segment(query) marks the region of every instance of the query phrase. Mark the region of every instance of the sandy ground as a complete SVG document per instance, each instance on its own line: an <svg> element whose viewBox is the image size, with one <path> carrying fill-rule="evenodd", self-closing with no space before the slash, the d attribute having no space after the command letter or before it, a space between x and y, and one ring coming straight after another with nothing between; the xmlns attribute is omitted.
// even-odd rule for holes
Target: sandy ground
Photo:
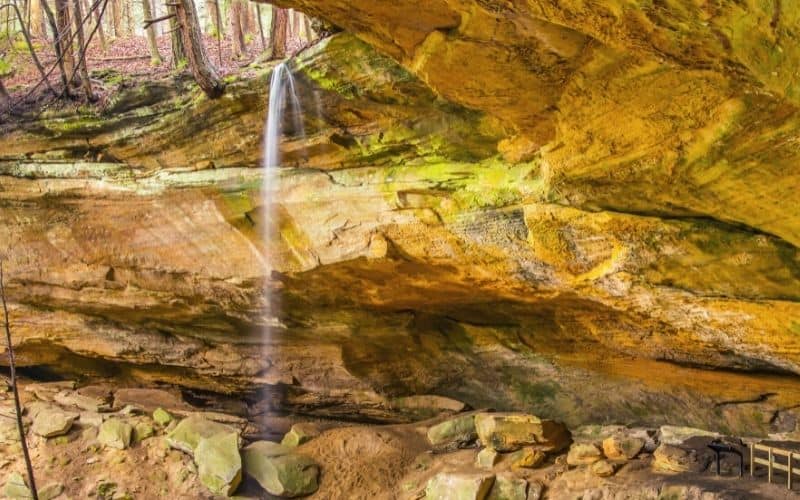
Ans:
<svg viewBox="0 0 800 500"><path fill-rule="evenodd" d="M427 481L438 472L480 472L474 465L477 447L435 454L427 440L426 431L440 419L401 425L358 425L330 422L320 435L299 447L298 451L314 458L321 467L320 488L310 499L422 499ZM96 443L97 428L90 424L78 422L66 436L46 439L28 433L32 457L40 488L56 481L64 486L63 499L103 498L153 499L157 498L196 499L218 498L208 492L199 481L196 468L190 456L167 446L164 436L166 429L155 425L155 435L134 444L127 450L104 449ZM738 462L730 458L723 462L723 477L716 477L713 466L703 473L670 475L652 472L652 455L644 454L629 462L610 478L598 478L586 467L567 467L563 453L549 457L540 468L512 470L504 458L494 469L493 473L514 475L544 486L544 499L669 498L728 499L799 498L800 486L791 492L785 488L785 475L776 474L776 484L767 484L763 467L755 478L735 476ZM24 472L9 392L0 393L0 481L3 485L11 472ZM165 391L158 400L145 391L138 402L135 396L130 404L116 398L112 411L119 411L125 402L143 410L132 419L152 423L149 414L153 405L165 406L177 415L207 410L193 407L181 398L179 391ZM242 498L269 498L253 480L246 480L236 493ZM29 409L47 392L33 390L26 382L22 392L23 401ZM206 413L245 430L250 425L238 416ZM307 419L289 416L275 417L283 428ZM106 386L89 386L84 393L93 394L107 390ZM695 445L703 452L704 441Z"/></svg>

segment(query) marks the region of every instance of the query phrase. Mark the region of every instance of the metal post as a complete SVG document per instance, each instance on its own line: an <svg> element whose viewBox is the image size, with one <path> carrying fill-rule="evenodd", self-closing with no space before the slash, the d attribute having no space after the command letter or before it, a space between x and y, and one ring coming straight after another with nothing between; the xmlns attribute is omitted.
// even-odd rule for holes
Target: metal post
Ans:
<svg viewBox="0 0 800 500"><path fill-rule="evenodd" d="M773 469L773 456L772 447L768 447L768 483L772 483Z"/></svg>
<svg viewBox="0 0 800 500"><path fill-rule="evenodd" d="M751 442L750 447L750 473L751 477L754 476L754 468L755 464L754 459L754 448L755 444Z"/></svg>
<svg viewBox="0 0 800 500"><path fill-rule="evenodd" d="M787 481L787 485L788 489L792 490L792 476L793 472L792 471L793 453L791 451L788 456L787 471L788 476Z"/></svg>

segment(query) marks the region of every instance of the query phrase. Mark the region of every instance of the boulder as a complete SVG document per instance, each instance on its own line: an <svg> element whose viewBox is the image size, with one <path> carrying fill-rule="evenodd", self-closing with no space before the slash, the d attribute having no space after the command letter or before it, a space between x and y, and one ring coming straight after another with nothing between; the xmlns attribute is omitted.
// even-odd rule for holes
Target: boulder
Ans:
<svg viewBox="0 0 800 500"><path fill-rule="evenodd" d="M527 500L541 500L543 496L544 490L544 486L541 482L537 481L531 481L528 485Z"/></svg>
<svg viewBox="0 0 800 500"><path fill-rule="evenodd" d="M484 500L488 496L496 477L492 474L461 473L449 472L440 472L431 478L426 485L425 494L425 500Z"/></svg>
<svg viewBox="0 0 800 500"><path fill-rule="evenodd" d="M282 445L290 447L295 447L300 445L319 435L319 430L312 424L307 424L299 423L292 426L289 432L287 432L281 442Z"/></svg>
<svg viewBox="0 0 800 500"><path fill-rule="evenodd" d="M621 464L609 461L609 460L602 459L592 463L591 470L593 474L599 477L609 477L613 475Z"/></svg>
<svg viewBox="0 0 800 500"><path fill-rule="evenodd" d="M172 415L164 409L159 407L153 413L153 419L155 423L163 427L168 425L173 419Z"/></svg>
<svg viewBox="0 0 800 500"><path fill-rule="evenodd" d="M487 500L527 500L528 483L525 479L516 477L508 474L497 475L487 498Z"/></svg>
<svg viewBox="0 0 800 500"><path fill-rule="evenodd" d="M134 427L133 434L133 438L134 442L140 442L148 438L152 437L155 433L153 426L148 422L138 422Z"/></svg>
<svg viewBox="0 0 800 500"><path fill-rule="evenodd" d="M475 427L479 438L484 444L502 452L514 451L524 446L534 445L543 451L558 451L568 446L571 440L569 432L563 424L553 421L540 419L534 415L514 413L480 413L475 416Z"/></svg>
<svg viewBox="0 0 800 500"><path fill-rule="evenodd" d="M78 416L77 414L65 412L57 409L49 408L39 410L34 418L32 430L37 435L47 438L64 435L68 433Z"/></svg>
<svg viewBox="0 0 800 500"><path fill-rule="evenodd" d="M474 415L470 414L446 420L430 428L427 434L429 440L432 445L439 445L456 442L470 442L475 440L478 436L476 429L475 419Z"/></svg>
<svg viewBox="0 0 800 500"><path fill-rule="evenodd" d="M535 468L541 465L544 461L546 457L544 452L533 447L524 447L517 451L510 454L508 458L512 468Z"/></svg>
<svg viewBox="0 0 800 500"><path fill-rule="evenodd" d="M644 440L637 437L621 434L617 434L607 438L602 442L603 452L607 458L614 460L629 460L635 458L641 451L645 444Z"/></svg>
<svg viewBox="0 0 800 500"><path fill-rule="evenodd" d="M680 445L691 438L699 436L716 438L721 436L720 434L713 432L690 427L674 426L665 425L659 428L660 442L661 444Z"/></svg>
<svg viewBox="0 0 800 500"><path fill-rule="evenodd" d="M704 471L710 462L710 456L700 453L693 449L662 443L655 451L653 455L654 459L652 465L653 469L657 471L673 473L688 472L700 472Z"/></svg>
<svg viewBox="0 0 800 500"><path fill-rule="evenodd" d="M312 459L304 455L293 453L291 448L276 443L265 441L259 441L251 444L243 450L244 469L245 473L257 481L265 491L272 495L283 497L292 497L308 495L316 491L318 487L319 465Z"/></svg>
<svg viewBox="0 0 800 500"><path fill-rule="evenodd" d="M104 420L103 414L97 412L85 411L80 413L79 424L89 426L99 427Z"/></svg>
<svg viewBox="0 0 800 500"><path fill-rule="evenodd" d="M59 483L50 483L39 489L38 494L39 500L51 500L58 497L63 493L65 488L63 484Z"/></svg>
<svg viewBox="0 0 800 500"><path fill-rule="evenodd" d="M236 432L233 427L206 419L198 416L190 416L177 424L166 436L167 443L173 448L192 454L201 439L210 437L220 434L226 434L232 432Z"/></svg>
<svg viewBox="0 0 800 500"><path fill-rule="evenodd" d="M235 491L242 479L242 462L239 452L240 439L237 432L230 432L215 435L207 438L201 438L194 451L194 460L198 467L198 471L201 482L212 492L219 495L229 496Z"/></svg>
<svg viewBox="0 0 800 500"><path fill-rule="evenodd" d="M97 438L98 442L103 446L118 449L125 449L130 446L133 429L129 423L116 418L110 418L100 426Z"/></svg>
<svg viewBox="0 0 800 500"><path fill-rule="evenodd" d="M602 459L603 455L602 451L595 445L591 443L574 443L570 448L567 457L567 464L573 466L590 465Z"/></svg>
<svg viewBox="0 0 800 500"><path fill-rule="evenodd" d="M20 499L32 499L33 497L30 490L24 480L21 474L17 472L12 472L7 478L5 485L3 489L3 493L7 498L15 500Z"/></svg>
<svg viewBox="0 0 800 500"><path fill-rule="evenodd" d="M496 465L499 460L499 455L497 451L490 448L484 448L477 454L475 463L477 467L485 469L492 469Z"/></svg>
<svg viewBox="0 0 800 500"><path fill-rule="evenodd" d="M66 390L58 392L53 399L58 403L64 406L74 406L86 411L97 412L106 412L111 411L111 403L109 394L101 392L95 393L97 391L90 391L86 394L73 391Z"/></svg>

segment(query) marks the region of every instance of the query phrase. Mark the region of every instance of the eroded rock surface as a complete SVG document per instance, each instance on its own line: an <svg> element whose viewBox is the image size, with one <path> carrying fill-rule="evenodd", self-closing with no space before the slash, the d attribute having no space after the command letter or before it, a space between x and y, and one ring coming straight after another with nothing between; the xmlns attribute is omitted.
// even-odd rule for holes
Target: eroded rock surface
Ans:
<svg viewBox="0 0 800 500"><path fill-rule="evenodd" d="M258 398L267 408L383 422L415 419L445 410L432 398L423 406L406 404L410 395L442 395L472 406L523 410L575 424L598 421L688 425L765 435L795 433L800 344L800 223L797 76L787 71L797 60L798 19L786 9L730 2L690 9L623 3L430 1L423 10L410 1L284 0L356 33L336 36L305 52L292 62L303 102L321 105L303 116L306 138L290 132L281 144L286 162L271 198L279 199L280 240L264 244L259 237L264 220L259 154L269 77L268 66L229 84L226 98L211 102L189 83L161 82L116 94L104 113L47 113L5 126L0 142L0 230L7 257L11 315L21 363L101 375L118 375Z"/></svg>

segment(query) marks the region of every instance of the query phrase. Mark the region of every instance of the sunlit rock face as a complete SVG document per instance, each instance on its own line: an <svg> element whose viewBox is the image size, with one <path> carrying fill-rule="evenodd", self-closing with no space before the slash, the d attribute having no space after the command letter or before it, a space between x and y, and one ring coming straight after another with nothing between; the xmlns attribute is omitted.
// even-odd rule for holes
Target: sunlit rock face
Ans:
<svg viewBox="0 0 800 500"><path fill-rule="evenodd" d="M296 1L297 5L357 34L336 36L303 53L292 63L305 109L305 141L287 133L278 199L279 241L261 243L260 141L268 91L268 67L231 84L223 99L208 102L193 85L166 83L121 92L106 115L40 116L8 128L0 139L0 238L5 244L14 330L23 362L52 369L177 383L191 387L252 395L264 388L271 408L339 417L382 421L412 418L420 395L444 395L478 407L526 410L575 425L586 422L677 423L755 434L795 432L800 369L800 193L796 76L785 74L798 49L782 43L799 30L792 13L745 14L742 7L721 4L713 13L674 4L647 10L628 2L593 8L505 2L410 2ZM770 35L776 56L762 58ZM260 336L265 324L272 325L270 338Z"/></svg>

